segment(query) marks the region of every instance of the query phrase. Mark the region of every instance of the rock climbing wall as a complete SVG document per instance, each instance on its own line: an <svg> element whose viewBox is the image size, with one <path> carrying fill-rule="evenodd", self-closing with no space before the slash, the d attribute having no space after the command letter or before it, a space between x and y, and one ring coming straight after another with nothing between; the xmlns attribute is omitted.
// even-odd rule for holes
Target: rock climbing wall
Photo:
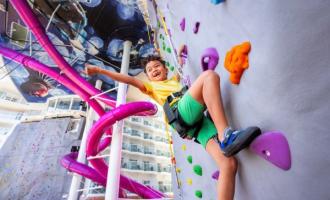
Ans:
<svg viewBox="0 0 330 200"><path fill-rule="evenodd" d="M62 199L62 195L68 190L71 178L63 167L60 166L60 158L70 151L72 145L79 144L78 135L73 135L66 132L71 119L66 118L60 119L49 119L39 122L23 123L18 125L5 143L0 152L0 199L20 199L24 200L37 199Z"/></svg>
<svg viewBox="0 0 330 200"><path fill-rule="evenodd" d="M183 68L184 74L193 81L202 72L201 65L201 56L204 50L209 47L216 47L220 57L219 63L215 71L221 76L221 91L226 113L231 125L236 128L241 128L251 125L256 125L261 127L263 131L280 130L287 139L291 150L292 165L289 170L285 171L259 157L250 150L245 150L238 154L239 168L236 178L236 187L235 200L316 199L329 199L330 193L328 186L330 179L330 155L327 150L330 139L329 129L330 111L329 101L330 97L330 58L329 54L330 50L330 2L322 0L309 1L305 0L277 1L255 1L229 0L216 5L207 0L192 0L188 2L183 0L161 0L157 2L165 18L166 23L172 35L173 44L176 48L185 43L188 48L188 56L187 63ZM173 135L177 166L178 178L182 188L177 188L175 176L173 176L173 188L177 199L216 199L216 181L211 178L212 173L216 170L215 164L200 146L189 141L185 141ZM249 55L249 67L243 74L239 85L233 85L229 80L229 73L224 67L226 53L234 46L249 40L251 47ZM169 45L168 40L158 36L160 48L165 55ZM200 22L199 30L194 34L195 22ZM180 24L185 17L185 30L181 31Z"/></svg>

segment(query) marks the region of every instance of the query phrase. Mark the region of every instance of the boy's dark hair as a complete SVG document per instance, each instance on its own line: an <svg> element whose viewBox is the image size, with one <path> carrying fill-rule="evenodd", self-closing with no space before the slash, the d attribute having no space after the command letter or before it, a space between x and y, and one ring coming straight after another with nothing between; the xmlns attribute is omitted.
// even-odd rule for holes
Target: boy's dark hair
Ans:
<svg viewBox="0 0 330 200"><path fill-rule="evenodd" d="M151 61L159 61L165 68L165 61L163 60L162 59L160 56L154 55L152 55L147 57L143 59L142 58L141 64L143 68L145 73L146 73L146 65Z"/></svg>

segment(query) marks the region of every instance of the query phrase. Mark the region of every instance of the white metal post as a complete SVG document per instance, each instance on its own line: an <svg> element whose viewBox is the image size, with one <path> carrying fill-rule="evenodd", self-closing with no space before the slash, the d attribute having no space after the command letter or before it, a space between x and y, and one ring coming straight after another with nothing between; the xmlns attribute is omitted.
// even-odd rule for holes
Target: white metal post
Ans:
<svg viewBox="0 0 330 200"><path fill-rule="evenodd" d="M121 165L121 160L122 138L123 120L117 122L114 126L113 130L112 139L110 150L109 167L108 171L107 180L106 193L105 200L114 200L118 199L119 189L119 185ZM130 59L130 50L132 43L129 41L125 41L124 44L122 60L120 74L128 74L129 63ZM126 90L127 84L119 83L118 88L116 107L122 104L126 103Z"/></svg>
<svg viewBox="0 0 330 200"><path fill-rule="evenodd" d="M85 163L86 161L86 146L87 138L89 131L93 124L93 121L98 117L93 109L89 109L89 110L86 117L86 122L84 131L81 142L78 156L77 161L81 163ZM78 196L78 190L80 187L80 185L82 178L80 175L74 174L72 180L69 193L68 200L77 200ZM102 81L98 80L97 79L95 86L98 89L100 89L102 85Z"/></svg>

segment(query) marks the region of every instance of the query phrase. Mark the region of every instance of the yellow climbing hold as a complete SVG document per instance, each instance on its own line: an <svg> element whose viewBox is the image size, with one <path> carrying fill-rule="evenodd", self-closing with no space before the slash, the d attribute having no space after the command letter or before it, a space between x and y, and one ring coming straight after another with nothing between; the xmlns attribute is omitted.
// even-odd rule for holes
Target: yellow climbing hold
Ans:
<svg viewBox="0 0 330 200"><path fill-rule="evenodd" d="M176 172L179 173L181 173L181 169L180 168L176 168Z"/></svg>
<svg viewBox="0 0 330 200"><path fill-rule="evenodd" d="M192 185L192 179L190 178L187 179L187 184L190 185Z"/></svg>
<svg viewBox="0 0 330 200"><path fill-rule="evenodd" d="M182 150L185 151L186 149L186 145L184 143L182 146Z"/></svg>

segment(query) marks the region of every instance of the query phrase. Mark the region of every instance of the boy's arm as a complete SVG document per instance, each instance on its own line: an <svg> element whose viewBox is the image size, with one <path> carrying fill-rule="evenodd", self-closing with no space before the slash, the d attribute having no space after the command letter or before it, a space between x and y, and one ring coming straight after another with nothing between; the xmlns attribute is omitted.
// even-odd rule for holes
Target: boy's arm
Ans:
<svg viewBox="0 0 330 200"><path fill-rule="evenodd" d="M114 80L128 84L133 86L137 88L142 92L146 92L146 89L142 81L131 76L122 74L117 72L114 72L107 70L101 68L93 65L86 64L86 72L84 72L88 75L98 74L102 74L111 78Z"/></svg>

